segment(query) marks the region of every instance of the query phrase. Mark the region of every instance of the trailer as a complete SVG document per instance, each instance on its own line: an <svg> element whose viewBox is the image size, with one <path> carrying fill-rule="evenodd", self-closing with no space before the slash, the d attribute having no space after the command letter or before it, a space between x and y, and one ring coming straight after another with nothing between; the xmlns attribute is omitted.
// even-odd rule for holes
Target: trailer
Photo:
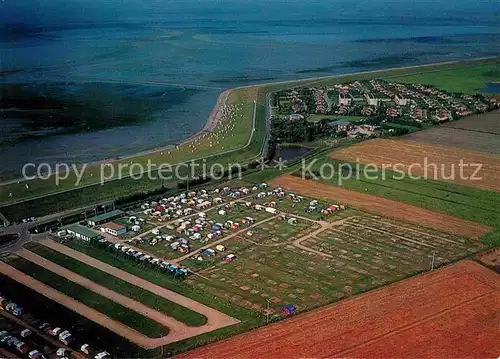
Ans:
<svg viewBox="0 0 500 359"><path fill-rule="evenodd" d="M276 214L280 212L275 208L271 207L267 207L266 206L265 211L272 214Z"/></svg>

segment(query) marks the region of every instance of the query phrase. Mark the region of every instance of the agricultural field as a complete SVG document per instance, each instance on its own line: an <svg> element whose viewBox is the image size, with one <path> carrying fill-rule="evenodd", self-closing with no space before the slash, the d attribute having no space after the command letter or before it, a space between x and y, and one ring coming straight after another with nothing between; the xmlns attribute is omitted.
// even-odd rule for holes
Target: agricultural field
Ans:
<svg viewBox="0 0 500 359"><path fill-rule="evenodd" d="M500 351L500 344L498 340L498 313L500 309L500 276L472 261L463 261L345 300L330 306L221 342L199 348L178 357L181 358L215 358L219 359L239 357L271 358L282 357L340 357L359 358L382 357L426 358L444 357L455 358L478 357L496 357Z"/></svg>
<svg viewBox="0 0 500 359"><path fill-rule="evenodd" d="M500 155L500 148L498 144L500 140L500 112L499 110L488 113L468 116L457 121L449 122L443 125L438 128L428 129L402 137L401 139L418 142L424 144L453 147L468 151L481 152L487 155Z"/></svg>
<svg viewBox="0 0 500 359"><path fill-rule="evenodd" d="M498 157L446 147L422 144L414 141L377 139L363 142L334 152L330 155L337 160L374 165L379 169L386 169L402 171L414 177L418 176L424 179L451 181L463 185L481 188L500 192L500 161ZM477 166L472 164L482 164L477 172ZM461 168L459 167L461 163L466 164Z"/></svg>
<svg viewBox="0 0 500 359"><path fill-rule="evenodd" d="M500 248L497 248L490 251L482 253L477 256L477 259L487 266L494 270L498 273L500 273Z"/></svg>
<svg viewBox="0 0 500 359"><path fill-rule="evenodd" d="M420 179L413 179L388 169L384 173L383 169L374 170L373 166L365 166L359 163L352 163L325 157L308 161L304 167L296 167L295 175L305 179L312 178L311 174L315 175L319 182L340 187L354 191L372 195L403 203L479 223L492 227L500 227L500 212L497 207L500 200L500 193L468 186L464 186L451 182ZM350 197L341 197L348 205ZM321 170L322 166L324 168L323 177Z"/></svg>

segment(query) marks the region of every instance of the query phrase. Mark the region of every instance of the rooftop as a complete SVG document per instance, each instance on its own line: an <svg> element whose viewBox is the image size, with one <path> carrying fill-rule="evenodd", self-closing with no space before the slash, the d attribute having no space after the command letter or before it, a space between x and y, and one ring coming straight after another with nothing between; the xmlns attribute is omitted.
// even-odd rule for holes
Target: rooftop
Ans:
<svg viewBox="0 0 500 359"><path fill-rule="evenodd" d="M125 228L125 226L117 223L111 222L109 222L104 224L101 226L107 228L112 229L118 231L124 228Z"/></svg>
<svg viewBox="0 0 500 359"><path fill-rule="evenodd" d="M105 213L95 216L88 218L88 221L97 222L99 222L104 221L108 219L115 218L122 215L123 213L123 211L119 210L113 210L113 211Z"/></svg>
<svg viewBox="0 0 500 359"><path fill-rule="evenodd" d="M100 234L86 227L79 224L74 224L66 227L65 228L66 230L70 230L74 232L89 238L93 238L100 235Z"/></svg>

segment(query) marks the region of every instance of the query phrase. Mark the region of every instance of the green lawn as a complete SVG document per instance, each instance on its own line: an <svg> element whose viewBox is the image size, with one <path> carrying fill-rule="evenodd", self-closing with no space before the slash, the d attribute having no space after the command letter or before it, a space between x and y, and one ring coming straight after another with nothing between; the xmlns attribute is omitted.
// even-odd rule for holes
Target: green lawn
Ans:
<svg viewBox="0 0 500 359"><path fill-rule="evenodd" d="M399 77L391 78L391 81L396 81L406 83L417 83L437 86L441 89L453 92L458 92L475 93L479 92L486 87L486 83L492 81L500 81L500 76L499 63L477 66L438 71L430 73L424 73Z"/></svg>
<svg viewBox="0 0 500 359"><path fill-rule="evenodd" d="M200 326L206 324L207 318L203 315L186 308L148 291L136 286L98 269L90 266L73 258L37 243L27 243L25 247L31 251L67 269L109 289L142 303L147 306L174 318L190 326Z"/></svg>
<svg viewBox="0 0 500 359"><path fill-rule="evenodd" d="M4 260L10 265L39 281L72 298L106 315L112 319L120 322L131 328L136 330L145 335L152 338L162 337L168 334L168 328L138 313L100 295L86 288L22 258L12 256Z"/></svg>

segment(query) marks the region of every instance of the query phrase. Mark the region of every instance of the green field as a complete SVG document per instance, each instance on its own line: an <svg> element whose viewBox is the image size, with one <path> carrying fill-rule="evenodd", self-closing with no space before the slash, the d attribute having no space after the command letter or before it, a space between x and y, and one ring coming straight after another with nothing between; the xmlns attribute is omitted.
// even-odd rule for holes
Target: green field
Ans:
<svg viewBox="0 0 500 359"><path fill-rule="evenodd" d="M299 310L306 310L321 306L406 277L429 268L431 263L430 254L434 249L439 253L436 260L439 265L468 256L480 250L482 246L480 242L450 235L436 231L351 210L345 213L346 222L323 232L302 242L304 246L318 252L313 253L290 244L293 239L289 237L270 246L268 242L254 243L242 237L232 238L225 243L238 258L230 264L223 263L217 258L212 258L212 266L203 268L198 273L202 275L188 280L194 286L219 296L228 296L235 304L254 308L263 311L267 309L267 300L271 300L270 309L279 316L281 306L288 303L296 305ZM189 265L191 261L187 260L182 263Z"/></svg>
<svg viewBox="0 0 500 359"><path fill-rule="evenodd" d="M391 178L396 174L386 169L386 178L384 179L380 170L378 176L370 172L370 178L364 177L363 170L364 166L360 165L359 175L354 175L347 179L340 179L339 171L335 171L331 178L322 180L326 183L341 186L348 189L374 195L444 213L490 226L500 228L500 211L497 206L500 201L500 193L463 186L447 182L421 179L417 180L406 177L400 180ZM339 169L341 165L347 163L326 157L318 161L310 168L318 173L323 164L331 165L335 169ZM343 172L342 176L347 177L348 172ZM357 164L351 164L353 169Z"/></svg>
<svg viewBox="0 0 500 359"><path fill-rule="evenodd" d="M416 83L436 84L441 88L455 91L478 92L485 87L485 82L499 77L497 71L500 60L499 58L491 58L493 59L474 60L459 62L426 65L369 72L336 76L328 76L320 78L314 78L273 85L273 84L265 85L266 89L274 91L282 88L329 85L359 80L376 78L389 79L392 81L410 81L413 75ZM433 79L441 77L447 81L452 81L448 85Z"/></svg>
<svg viewBox="0 0 500 359"><path fill-rule="evenodd" d="M39 281L68 296L106 315L112 319L122 323L131 328L136 330L149 337L154 338L162 337L168 334L168 328L165 327L138 313L100 295L86 288L22 258L12 255L8 258L3 260L10 265Z"/></svg>
<svg viewBox="0 0 500 359"><path fill-rule="evenodd" d="M124 258L120 254L113 252L107 252L103 249L81 241L71 241L64 244L69 247L108 264L137 276L158 285L183 295L234 317L240 320L250 320L256 318L256 313L244 308L237 308L222 298L214 297L207 297L203 291L196 291L182 280L141 265L134 261Z"/></svg>
<svg viewBox="0 0 500 359"><path fill-rule="evenodd" d="M206 324L208 318L185 307L179 305L155 294L122 280L98 269L90 266L73 258L37 243L28 243L25 247L31 251L73 272L91 280L96 283L125 296L135 300L149 307L174 318L179 321L191 326L200 326Z"/></svg>
<svg viewBox="0 0 500 359"><path fill-rule="evenodd" d="M455 92L476 93L481 91L486 88L486 83L493 81L500 81L500 76L499 63L497 63L441 71L437 71L430 73L425 73L413 75L407 75L400 77L391 78L391 80L406 83L417 83L421 84L434 85L444 90Z"/></svg>

